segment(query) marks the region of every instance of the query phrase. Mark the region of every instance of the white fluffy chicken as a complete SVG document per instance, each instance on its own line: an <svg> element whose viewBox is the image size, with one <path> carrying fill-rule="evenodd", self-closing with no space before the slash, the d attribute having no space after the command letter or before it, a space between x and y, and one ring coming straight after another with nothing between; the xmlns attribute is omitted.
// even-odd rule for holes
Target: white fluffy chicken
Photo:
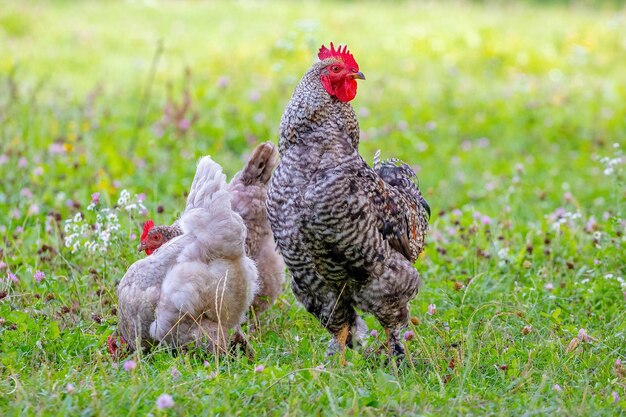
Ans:
<svg viewBox="0 0 626 417"><path fill-rule="evenodd" d="M155 343L162 342L170 346L182 346L193 342L211 352L224 351L227 346L227 330L240 326L258 288L256 265L245 253L246 228L241 217L232 210L230 193L226 190L226 181L221 167L208 156L200 160L187 201L186 208L179 221L183 234L169 241L149 256L134 263L128 270L118 286L118 332L132 349L149 346Z"/></svg>

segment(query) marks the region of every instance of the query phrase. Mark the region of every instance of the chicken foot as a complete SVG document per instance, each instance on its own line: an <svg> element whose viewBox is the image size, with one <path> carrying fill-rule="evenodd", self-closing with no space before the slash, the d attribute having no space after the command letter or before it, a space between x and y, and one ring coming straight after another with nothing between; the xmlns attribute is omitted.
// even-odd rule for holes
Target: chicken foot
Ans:
<svg viewBox="0 0 626 417"><path fill-rule="evenodd" d="M401 358L406 354L405 350L402 344L399 339L399 329L384 328L387 336L387 346L390 357L395 356Z"/></svg>
<svg viewBox="0 0 626 417"><path fill-rule="evenodd" d="M247 338L244 334L240 326L235 330L230 341L230 351L235 353L238 347L242 349L240 350L246 355L248 359L253 360L254 358L254 350L250 344Z"/></svg>
<svg viewBox="0 0 626 417"><path fill-rule="evenodd" d="M348 324L344 324L335 335L338 345L340 357L340 362L341 366L346 366L347 363L345 357L345 353L348 337L350 333L350 327Z"/></svg>

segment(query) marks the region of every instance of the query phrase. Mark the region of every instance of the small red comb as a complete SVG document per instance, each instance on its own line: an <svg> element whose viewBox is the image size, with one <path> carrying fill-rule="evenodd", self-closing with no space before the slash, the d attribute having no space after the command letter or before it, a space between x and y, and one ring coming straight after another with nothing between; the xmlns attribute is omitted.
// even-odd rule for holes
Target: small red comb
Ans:
<svg viewBox="0 0 626 417"><path fill-rule="evenodd" d="M144 223L141 238L142 241L146 238L150 230L154 227L154 223L152 219L150 219Z"/></svg>
<svg viewBox="0 0 626 417"><path fill-rule="evenodd" d="M347 45L343 45L343 50L341 45L336 49L331 41L329 50L324 44L319 50L318 55L319 60L324 60L328 58L334 58L341 61L351 69L358 71L359 68L353 56L347 48Z"/></svg>

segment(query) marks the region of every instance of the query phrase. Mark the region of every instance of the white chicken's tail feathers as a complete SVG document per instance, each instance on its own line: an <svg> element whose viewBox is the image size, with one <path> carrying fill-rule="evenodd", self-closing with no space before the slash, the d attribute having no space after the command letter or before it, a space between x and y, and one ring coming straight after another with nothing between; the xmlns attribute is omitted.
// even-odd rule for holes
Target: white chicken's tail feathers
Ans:
<svg viewBox="0 0 626 417"><path fill-rule="evenodd" d="M179 260L190 259L199 259L204 261L218 257L234 257L243 255L246 235L246 228L240 216L232 210L230 193L226 188L226 179L221 166L207 156L200 160L187 202L187 206L179 221L182 231L195 237L197 241L185 248Z"/></svg>
<svg viewBox="0 0 626 417"><path fill-rule="evenodd" d="M218 256L241 256L244 252L244 247L246 236L246 228L241 216L232 210L230 195L227 190L217 190L206 206L192 208L185 211L180 220L181 227L184 232L194 235L200 244L189 248L190 252L193 247L201 248L203 253L189 254L192 258L196 256L202 259L208 259Z"/></svg>
<svg viewBox="0 0 626 417"><path fill-rule="evenodd" d="M224 189L226 185L226 177L222 170L222 168L219 164L212 160L210 156L205 156L199 160L195 176L187 199L186 210L187 211L193 208L200 208L209 206L214 194L218 191Z"/></svg>

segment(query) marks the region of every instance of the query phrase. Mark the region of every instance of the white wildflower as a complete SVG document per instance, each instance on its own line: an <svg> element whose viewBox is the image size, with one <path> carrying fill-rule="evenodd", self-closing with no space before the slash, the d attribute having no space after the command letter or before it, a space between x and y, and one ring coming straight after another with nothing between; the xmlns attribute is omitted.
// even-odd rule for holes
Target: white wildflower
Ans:
<svg viewBox="0 0 626 417"><path fill-rule="evenodd" d="M81 249L92 254L98 253L105 254L109 247L116 242L127 239L126 233L121 233L121 227L118 216L121 211L131 212L137 210L145 210L145 207L139 202L145 197L139 196L135 196L137 202L131 201L131 194L126 190L122 190L118 202L118 207L111 209L92 202L92 207L88 207L89 211L85 212L86 216L80 213L76 213L73 218L65 220L64 224L65 238L65 247L75 253Z"/></svg>
<svg viewBox="0 0 626 417"><path fill-rule="evenodd" d="M117 203L120 206L126 206L130 197L130 193L125 189L123 189L120 194L120 196Z"/></svg>

